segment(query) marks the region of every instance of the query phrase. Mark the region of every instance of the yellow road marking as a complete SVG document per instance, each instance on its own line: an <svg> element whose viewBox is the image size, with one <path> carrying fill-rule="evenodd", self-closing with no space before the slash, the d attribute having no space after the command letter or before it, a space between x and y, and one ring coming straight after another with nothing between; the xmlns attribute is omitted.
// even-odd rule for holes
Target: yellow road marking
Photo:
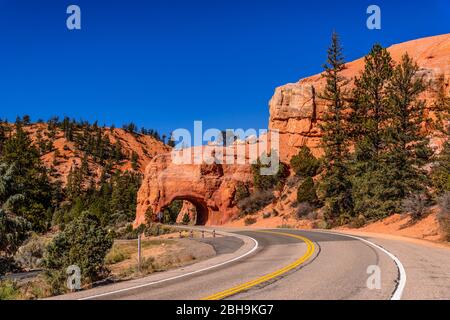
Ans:
<svg viewBox="0 0 450 320"><path fill-rule="evenodd" d="M261 232L275 234L280 235L287 236L299 239L305 242L307 246L307 250L305 254L301 257L292 263L280 269L256 279L242 284L204 298L201 300L219 300L236 294L240 292L245 291L255 286L275 278L299 266L309 259L313 255L314 251L314 244L308 239L304 237L297 235L285 233L268 231L258 231Z"/></svg>

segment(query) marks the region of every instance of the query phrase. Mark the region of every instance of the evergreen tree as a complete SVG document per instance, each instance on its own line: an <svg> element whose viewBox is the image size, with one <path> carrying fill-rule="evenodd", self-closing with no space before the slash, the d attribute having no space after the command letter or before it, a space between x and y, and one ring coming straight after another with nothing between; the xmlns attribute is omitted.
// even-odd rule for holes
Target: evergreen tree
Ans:
<svg viewBox="0 0 450 320"><path fill-rule="evenodd" d="M51 208L52 194L52 190L45 167L42 165L37 148L33 146L31 141L23 129L20 121L15 124L15 133L5 142L1 160L9 166L14 166L15 170L13 185L23 194L24 200L15 209L14 213L23 217L31 223L34 231L45 231L49 224L51 218L48 214L48 209ZM10 190L9 195L14 194L16 190Z"/></svg>
<svg viewBox="0 0 450 320"><path fill-rule="evenodd" d="M133 150L131 157L131 165L133 170L137 171L139 168L139 164L138 162L139 158L138 154L134 151Z"/></svg>
<svg viewBox="0 0 450 320"><path fill-rule="evenodd" d="M175 147L175 140L173 136L173 134L171 131L170 136L170 137L168 141L168 146L173 147L171 148Z"/></svg>
<svg viewBox="0 0 450 320"><path fill-rule="evenodd" d="M352 94L351 111L351 132L355 145L355 156L353 170L354 175L353 184L353 199L356 213L365 215L370 218L382 218L398 209L397 191L392 188L392 169L385 156L387 150L388 126L391 117L389 86L394 70L394 64L388 51L376 44L365 58L365 68L360 77L355 80L355 87Z"/></svg>
<svg viewBox="0 0 450 320"><path fill-rule="evenodd" d="M426 106L425 101L419 99L420 94L426 89L426 85L422 77L418 76L419 68L406 53L402 58L401 62L396 66L388 89L390 102L389 107L390 121L387 125L388 133L386 144L387 144L387 151L385 155L386 168L390 168L389 173L391 183L390 186L391 191L390 196L399 201L401 201L413 193L424 192L429 184L426 172L423 168L430 158L432 154L427 136L422 130L422 125L426 122L425 111Z"/></svg>
<svg viewBox="0 0 450 320"><path fill-rule="evenodd" d="M289 174L287 167L284 163L280 162L278 154L273 157L274 159L269 161L274 161L279 163L279 167L277 172L272 175L261 175L261 168L269 168L271 164L262 164L261 158L267 158L272 159L270 154L263 153L261 157L257 159L256 163L252 164L253 183L255 188L260 191L269 190L273 189L273 188L282 186L284 184L285 180Z"/></svg>
<svg viewBox="0 0 450 320"><path fill-rule="evenodd" d="M350 139L349 139L347 119L348 101L348 94L345 88L349 81L342 76L342 73L346 68L341 44L337 34L333 33L331 45L328 51L328 57L327 62L324 67L325 71L324 76L326 80L326 85L323 92L320 94L320 98L325 101L328 107L327 111L324 116L323 122L320 126L322 133L322 139L321 144L325 153L323 161L325 172L320 185L325 203L327 218L332 220L338 217L351 215L353 210L352 189L348 164L349 148Z"/></svg>
<svg viewBox="0 0 450 320"><path fill-rule="evenodd" d="M450 191L450 125L447 125L446 140L444 144L441 152L437 158L437 163L433 167L431 176L433 184L437 194L442 194L442 193Z"/></svg>
<svg viewBox="0 0 450 320"><path fill-rule="evenodd" d="M317 202L318 198L317 200L316 188L313 180L312 177L307 177L300 185L297 192L297 199L298 203L305 203L305 202L313 205L318 203Z"/></svg>

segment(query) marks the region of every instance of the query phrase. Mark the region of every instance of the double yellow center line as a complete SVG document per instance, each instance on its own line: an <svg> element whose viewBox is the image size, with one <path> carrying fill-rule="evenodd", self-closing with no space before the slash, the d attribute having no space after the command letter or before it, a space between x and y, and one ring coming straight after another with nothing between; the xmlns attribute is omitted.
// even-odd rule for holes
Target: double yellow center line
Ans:
<svg viewBox="0 0 450 320"><path fill-rule="evenodd" d="M314 246L313 242L306 238L298 235L291 234L279 232L263 231L259 231L261 232L279 235L286 236L302 240L307 245L307 249L305 254L301 257L292 263L280 269L256 279L242 284L204 298L201 300L219 300L236 294L247 290L253 287L278 277L296 268L302 264L306 261L313 255L314 251Z"/></svg>

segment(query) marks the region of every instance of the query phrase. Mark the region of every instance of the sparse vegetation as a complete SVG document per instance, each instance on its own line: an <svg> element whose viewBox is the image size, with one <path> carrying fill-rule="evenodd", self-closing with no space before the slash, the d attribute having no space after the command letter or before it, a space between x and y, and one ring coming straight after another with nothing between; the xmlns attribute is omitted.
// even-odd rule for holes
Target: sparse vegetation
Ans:
<svg viewBox="0 0 450 320"><path fill-rule="evenodd" d="M249 217L245 218L244 222L246 226L254 224L257 222L257 219L253 217Z"/></svg>
<svg viewBox="0 0 450 320"><path fill-rule="evenodd" d="M443 194L439 200L439 209L438 218L445 234L446 236L446 240L450 242L450 192L445 192L447 193Z"/></svg>
<svg viewBox="0 0 450 320"><path fill-rule="evenodd" d="M403 200L402 205L403 212L407 213L411 215L413 221L416 221L424 217L429 210L430 201L429 197L425 194L421 193L422 194L412 194L407 198Z"/></svg>
<svg viewBox="0 0 450 320"><path fill-rule="evenodd" d="M296 216L298 219L302 219L307 218L311 220L313 220L315 219L314 208L309 202L304 202L300 203L296 211Z"/></svg>
<svg viewBox="0 0 450 320"><path fill-rule="evenodd" d="M240 201L239 201L237 205L243 215L246 215L254 213L265 207L269 204L274 200L274 194L270 191L256 191L248 197Z"/></svg>

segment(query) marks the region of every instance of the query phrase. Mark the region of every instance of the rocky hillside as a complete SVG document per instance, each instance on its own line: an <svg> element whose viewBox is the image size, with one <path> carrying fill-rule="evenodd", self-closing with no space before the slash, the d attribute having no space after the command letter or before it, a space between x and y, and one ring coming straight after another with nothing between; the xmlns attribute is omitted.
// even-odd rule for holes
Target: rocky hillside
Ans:
<svg viewBox="0 0 450 320"><path fill-rule="evenodd" d="M94 125L75 126L69 134L62 126L42 122L24 125L24 129L41 152L41 158L45 166L51 170L51 176L55 179L61 181L64 185L71 170L82 165L84 158L95 180L99 179L104 168L107 167L112 170L131 171L143 173L147 165L156 155L168 152L171 148L152 136L134 132L132 133L119 128L98 127Z"/></svg>
<svg viewBox="0 0 450 320"><path fill-rule="evenodd" d="M321 134L318 126L326 109L325 105L318 96L325 84L324 78L320 74L303 79L296 83L287 84L277 88L269 104L270 110L269 128L280 130L280 152L282 161L287 161L297 153L299 147L305 145L311 148L316 155L320 155L319 145ZM421 73L431 82L443 77L446 92L450 92L450 33L411 41L391 46L388 50L395 61L399 61L404 53L408 53L417 63L421 69ZM364 68L364 58L346 64L347 69L342 73L349 81L349 87L353 86L353 81ZM424 96L430 106L435 98L435 93L432 85Z"/></svg>

